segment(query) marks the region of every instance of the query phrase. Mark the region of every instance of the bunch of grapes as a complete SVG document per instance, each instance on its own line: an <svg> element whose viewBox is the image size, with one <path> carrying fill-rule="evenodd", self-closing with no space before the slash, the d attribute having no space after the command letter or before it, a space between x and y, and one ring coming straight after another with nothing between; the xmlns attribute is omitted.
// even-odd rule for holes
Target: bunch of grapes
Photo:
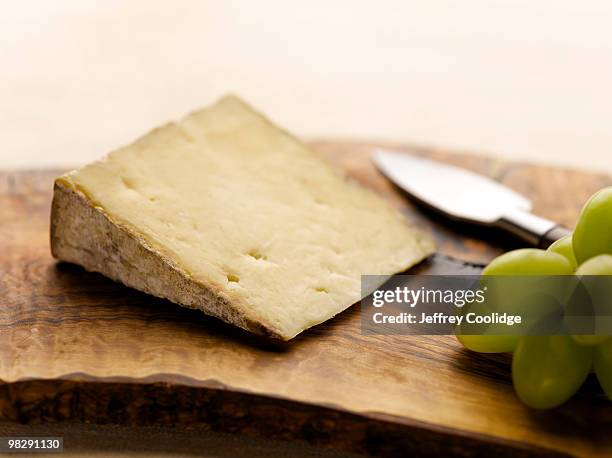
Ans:
<svg viewBox="0 0 612 458"><path fill-rule="evenodd" d="M512 376L514 387L519 398L530 407L541 409L552 408L565 402L580 388L590 372L594 371L604 391L612 400L612 339L605 335L465 335L458 333L457 338L468 349L484 353L512 352ZM584 276L599 275L612 276L612 186L598 192L588 201L581 213L573 234L557 241L546 250L532 249L521 249L507 253L495 259L485 268L483 275L527 276L531 275L544 276L575 275L579 278ZM612 303L612 296L605 300Z"/></svg>

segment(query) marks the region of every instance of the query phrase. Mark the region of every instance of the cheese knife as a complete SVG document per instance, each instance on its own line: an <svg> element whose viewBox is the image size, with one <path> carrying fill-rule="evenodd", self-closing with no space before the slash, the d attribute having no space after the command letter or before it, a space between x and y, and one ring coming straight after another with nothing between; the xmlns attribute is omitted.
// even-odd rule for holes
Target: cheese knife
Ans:
<svg viewBox="0 0 612 458"><path fill-rule="evenodd" d="M570 230L559 224L531 213L532 203L526 197L487 177L465 169L424 158L387 150L380 149L373 154L373 162L382 173L419 203L454 221L499 228L517 237L530 246L546 248L561 237L570 234Z"/></svg>

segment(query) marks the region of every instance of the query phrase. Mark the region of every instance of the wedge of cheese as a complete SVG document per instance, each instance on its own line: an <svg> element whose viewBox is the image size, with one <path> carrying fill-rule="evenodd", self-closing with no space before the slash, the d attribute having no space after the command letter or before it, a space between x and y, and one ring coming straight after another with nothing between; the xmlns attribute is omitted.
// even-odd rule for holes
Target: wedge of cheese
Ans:
<svg viewBox="0 0 612 458"><path fill-rule="evenodd" d="M191 114L182 120L159 127L130 145L111 152L103 159L56 179L51 220L51 248L55 258L75 263L131 287L214 316L252 332L289 340L307 328L327 320L359 300L361 274L391 274L405 270L433 252L432 242L408 227L400 215L378 196L352 182L301 143L233 96L227 96L208 108Z"/></svg>

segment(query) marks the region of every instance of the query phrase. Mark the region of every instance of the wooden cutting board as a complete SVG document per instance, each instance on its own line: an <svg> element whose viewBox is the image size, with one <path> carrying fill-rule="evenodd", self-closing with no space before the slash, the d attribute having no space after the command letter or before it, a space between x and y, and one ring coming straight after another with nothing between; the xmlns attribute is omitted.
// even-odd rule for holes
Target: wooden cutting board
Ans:
<svg viewBox="0 0 612 458"><path fill-rule="evenodd" d="M0 172L0 419L27 423L69 419L100 423L176 425L287 439L304 439L312 443L348 451L385 455L414 453L500 456L557 455L612 455L612 407L592 376L574 399L556 410L541 412L530 410L518 401L512 389L508 356L477 355L462 349L453 336L361 336L358 306L352 308L333 319L306 332L287 344L270 343L208 317L125 287L73 265L55 263L49 254L48 229L52 179L62 171ZM457 227L412 206L403 194L376 172L369 160L374 144L320 141L312 146L341 166L357 180L389 199L416 225L436 238L440 253L473 262L485 262L501 252L518 246L501 234L491 234L469 227ZM612 183L610 176L519 164L510 164L474 156L413 148L402 148L409 153L426 155L484 173L533 198L536 213L572 226L583 202L596 190ZM429 272L439 267L438 262L425 262L413 272Z"/></svg>

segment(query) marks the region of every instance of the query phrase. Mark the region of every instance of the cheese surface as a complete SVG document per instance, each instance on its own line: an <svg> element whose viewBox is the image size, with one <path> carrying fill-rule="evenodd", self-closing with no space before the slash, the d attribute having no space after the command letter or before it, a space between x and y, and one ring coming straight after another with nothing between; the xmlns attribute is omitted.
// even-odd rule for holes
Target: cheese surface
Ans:
<svg viewBox="0 0 612 458"><path fill-rule="evenodd" d="M326 320L360 300L360 275L365 274L390 274L403 271L421 260L434 250L431 242L406 225L399 214L378 196L351 181L300 142L274 125L235 96L227 96L214 105L152 131L132 144L112 152L103 159L59 178L57 183L79 192L114 224L137 236L189 280L205 287L224 300L224 307L233 307L277 336L289 340L305 329ZM200 309L207 313L206 303Z"/></svg>

